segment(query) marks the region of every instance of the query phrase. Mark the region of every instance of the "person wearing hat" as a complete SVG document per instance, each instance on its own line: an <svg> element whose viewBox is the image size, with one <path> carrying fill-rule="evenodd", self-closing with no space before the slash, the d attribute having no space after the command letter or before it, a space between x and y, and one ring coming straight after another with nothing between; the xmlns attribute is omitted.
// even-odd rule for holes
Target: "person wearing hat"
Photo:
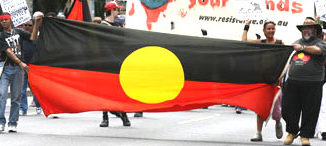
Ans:
<svg viewBox="0 0 326 146"><path fill-rule="evenodd" d="M109 26L114 26L121 27L121 26L117 21L116 23L116 19L122 6L118 6L115 2L107 2L104 7L105 7L105 10L106 18L100 23ZM123 122L123 126L129 126L131 125L129 120L127 114L123 112L110 112L110 113L115 115L120 118L121 118L122 122ZM109 120L108 113L107 111L103 111L103 119L99 126L102 127L108 127L109 125Z"/></svg>
<svg viewBox="0 0 326 146"><path fill-rule="evenodd" d="M121 27L123 26L118 22L116 21L121 8L123 8L123 6L121 6L117 5L117 3L113 1L109 2L107 2L104 7L105 9L105 16L106 16L104 20L100 23L103 24L110 26L114 26Z"/></svg>
<svg viewBox="0 0 326 146"><path fill-rule="evenodd" d="M288 134L284 141L284 145L290 145L297 136L300 136L302 145L310 145L309 138L314 138L315 130L321 103L322 93L322 88L325 71L324 63L326 52L326 44L316 35L321 31L321 27L312 17L307 17L302 25L296 25L303 37L292 44L295 52L291 59L288 77L287 81L284 84L284 88L282 104L282 116L286 123L286 130ZM302 115L301 120L301 124L299 127L300 115Z"/></svg>

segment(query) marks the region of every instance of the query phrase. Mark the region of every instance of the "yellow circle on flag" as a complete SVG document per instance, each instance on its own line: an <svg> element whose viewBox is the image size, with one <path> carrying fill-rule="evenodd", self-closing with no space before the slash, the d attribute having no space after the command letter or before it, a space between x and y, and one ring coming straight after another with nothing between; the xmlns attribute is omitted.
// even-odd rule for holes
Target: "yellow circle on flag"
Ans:
<svg viewBox="0 0 326 146"><path fill-rule="evenodd" d="M120 78L120 83L125 93L131 98L138 101L145 103L152 104L161 103L165 101L172 100L178 96L184 85L184 73L182 65L176 55L167 49L161 47L155 46L147 46L139 49L130 54L123 62L120 71L119 80Z"/></svg>

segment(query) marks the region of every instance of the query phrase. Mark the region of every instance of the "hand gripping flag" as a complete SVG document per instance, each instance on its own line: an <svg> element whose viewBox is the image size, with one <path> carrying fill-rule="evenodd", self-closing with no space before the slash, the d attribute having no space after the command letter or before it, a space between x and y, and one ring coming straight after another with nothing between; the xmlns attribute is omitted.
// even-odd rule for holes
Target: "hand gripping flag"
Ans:
<svg viewBox="0 0 326 146"><path fill-rule="evenodd" d="M42 106L46 115L58 113L73 113L89 111L162 112L189 110L217 104L228 104L247 108L254 111L265 119L268 117L274 97L278 89L274 84L278 79L293 49L289 46L250 43L244 42L186 36L152 32L120 28L82 22L49 18L44 18L36 53L29 74L30 87Z"/></svg>

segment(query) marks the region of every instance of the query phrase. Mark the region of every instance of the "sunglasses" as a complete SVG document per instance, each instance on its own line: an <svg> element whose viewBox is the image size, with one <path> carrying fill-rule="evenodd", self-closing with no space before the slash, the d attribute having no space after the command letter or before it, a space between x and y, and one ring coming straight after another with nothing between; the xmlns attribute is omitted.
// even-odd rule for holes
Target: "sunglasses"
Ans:
<svg viewBox="0 0 326 146"><path fill-rule="evenodd" d="M115 8L114 11L116 11L120 12L120 9L119 8Z"/></svg>
<svg viewBox="0 0 326 146"><path fill-rule="evenodd" d="M31 24L24 24L24 26L28 26L31 27L33 25Z"/></svg>

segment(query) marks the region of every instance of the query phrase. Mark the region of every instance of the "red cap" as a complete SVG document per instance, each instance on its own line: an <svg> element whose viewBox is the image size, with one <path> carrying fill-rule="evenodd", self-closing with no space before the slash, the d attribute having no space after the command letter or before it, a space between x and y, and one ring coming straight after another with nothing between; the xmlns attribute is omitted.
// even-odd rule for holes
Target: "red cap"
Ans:
<svg viewBox="0 0 326 146"><path fill-rule="evenodd" d="M114 10L112 9L119 8L119 9L122 8L124 7L122 6L117 5L117 3L113 1L109 2L107 2L104 7L105 7L105 11Z"/></svg>

